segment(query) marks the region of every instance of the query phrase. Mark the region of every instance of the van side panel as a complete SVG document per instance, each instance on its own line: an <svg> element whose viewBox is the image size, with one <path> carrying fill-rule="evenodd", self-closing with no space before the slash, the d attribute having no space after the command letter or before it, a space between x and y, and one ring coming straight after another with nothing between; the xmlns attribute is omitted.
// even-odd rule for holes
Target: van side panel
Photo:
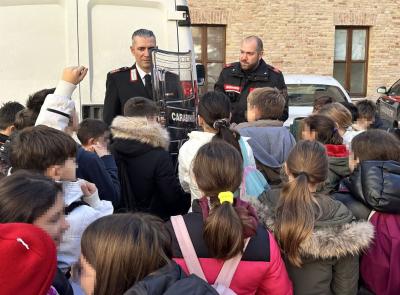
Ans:
<svg viewBox="0 0 400 295"><path fill-rule="evenodd" d="M58 80L61 75L62 68L68 65L77 64L78 60L76 16L75 1L67 0L62 1L52 0L43 1L26 0L0 1L0 87L1 91L0 96L1 102L16 100L24 104L29 94L41 89L55 87Z"/></svg>

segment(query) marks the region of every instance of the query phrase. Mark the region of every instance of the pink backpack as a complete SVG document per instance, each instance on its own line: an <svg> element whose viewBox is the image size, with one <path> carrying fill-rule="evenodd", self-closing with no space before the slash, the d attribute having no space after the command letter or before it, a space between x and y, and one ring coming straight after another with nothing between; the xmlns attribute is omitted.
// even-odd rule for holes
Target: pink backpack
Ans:
<svg viewBox="0 0 400 295"><path fill-rule="evenodd" d="M172 216L171 221L177 240L183 256L185 262L189 270L190 274L194 274L196 275L205 281L207 281L204 274L195 251L194 247L189 235L186 225L182 216L178 215L179 216ZM215 282L212 286L219 294L224 295L235 295L236 293L232 290L229 287L238 266L241 260L243 254L239 254L234 257L230 259L225 261L219 274ZM249 241L248 237L245 241L245 245L243 251L244 252L246 248Z"/></svg>

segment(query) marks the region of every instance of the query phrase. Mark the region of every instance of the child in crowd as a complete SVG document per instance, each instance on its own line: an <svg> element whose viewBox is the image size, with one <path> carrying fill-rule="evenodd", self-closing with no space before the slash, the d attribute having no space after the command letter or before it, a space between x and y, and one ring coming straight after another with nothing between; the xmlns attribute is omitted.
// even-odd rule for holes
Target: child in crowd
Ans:
<svg viewBox="0 0 400 295"><path fill-rule="evenodd" d="M343 143L349 148L352 138L358 134L363 131L353 130L352 126L353 122L351 113L345 106L340 103L333 103L324 106L319 110L318 114L323 115L328 117L334 121L338 130L339 134L343 139Z"/></svg>
<svg viewBox="0 0 400 295"><path fill-rule="evenodd" d="M1 146L8 140L10 135L12 134L15 129L14 123L15 125L16 114L20 111L24 109L23 105L17 102L6 102L0 109L0 146Z"/></svg>
<svg viewBox="0 0 400 295"><path fill-rule="evenodd" d="M365 131L374 123L375 119L376 110L376 106L374 102L365 99L365 100L358 101L356 104L358 114L356 122L353 125L353 129L357 131Z"/></svg>
<svg viewBox="0 0 400 295"><path fill-rule="evenodd" d="M285 104L285 98L278 89L266 87L256 89L250 93L247 99L247 122L238 124L235 128L241 135L250 138L248 142L253 151L257 167L264 175L270 185L278 185L281 183L280 172L282 165L286 159L290 151L295 144L295 139L286 127L283 126L283 122L278 119L282 117Z"/></svg>
<svg viewBox="0 0 400 295"><path fill-rule="evenodd" d="M316 140L324 145L328 156L329 170L327 179L324 184L318 188L319 193L322 191L328 194L338 191L340 182L343 178L347 177L350 173L348 165L349 157L349 152L346 146L342 144L343 140L339 133L338 129L333 121L326 116L320 115L312 115L304 119L303 125L302 138L306 140Z"/></svg>
<svg viewBox="0 0 400 295"><path fill-rule="evenodd" d="M136 97L128 100L124 107L124 116L119 116L114 119L111 126L111 130L113 137L113 142L111 146L111 150L116 160L119 170L121 182L122 198L121 208L131 211L147 212L168 220L169 216L186 213L190 206L190 195L185 193L182 189L177 178L168 149L170 141L168 131L156 121L158 110L155 102L146 98Z"/></svg>
<svg viewBox="0 0 400 295"><path fill-rule="evenodd" d="M375 241L362 257L360 271L363 284L367 289L375 294L397 294L400 287L399 275L400 271L399 259L400 255L400 190L399 186L400 178L400 145L398 140L392 135L382 130L368 130L354 137L351 146L352 154L350 158L350 166L355 170L344 183L349 193L334 194L336 198L343 202L350 208L357 219L368 220L375 226Z"/></svg>
<svg viewBox="0 0 400 295"><path fill-rule="evenodd" d="M193 212L183 216L171 218L172 223L168 221L167 226L173 238L172 242L173 256L176 262L188 273L194 273L213 285L224 263L232 263L232 258L237 259L238 265L232 265L233 279L223 285L238 294L292 294L292 286L283 263L278 246L273 236L264 227L260 225L253 209L249 204L233 196L233 192L238 189L241 182L243 170L240 152L231 145L221 140L215 140L200 147L193 162L193 174L203 197L194 201L192 206ZM200 263L195 273L191 267L192 261L197 259L186 260L186 253L185 248L190 245L190 239ZM188 241L183 242L179 234L186 226L189 233ZM181 225L174 224L178 217L182 221Z"/></svg>
<svg viewBox="0 0 400 295"><path fill-rule="evenodd" d="M97 153L101 157L99 154L99 150L103 149L107 147L110 141L110 132L108 127L106 123L101 120L97 119L85 119L79 124L77 132L77 136L83 148L88 151Z"/></svg>
<svg viewBox="0 0 400 295"><path fill-rule="evenodd" d="M100 201L95 185L82 180L77 180L75 170L76 172L75 156L77 147L75 141L65 133L55 129L40 125L42 126L29 127L19 132L11 141L11 156L12 172L16 171L20 169L27 169L37 171L51 178L56 181L61 181L63 186L64 194L64 202L66 207L67 217L70 227L65 234L58 251L58 265L64 272L68 272L69 268L79 260L80 240L81 236L85 228L92 222L102 216L112 214L113 210L111 202L107 201Z"/></svg>
<svg viewBox="0 0 400 295"><path fill-rule="evenodd" d="M313 107L313 114L316 113L318 113L320 109L324 106L332 103L336 101L331 97L329 96L320 96L314 100Z"/></svg>
<svg viewBox="0 0 400 295"><path fill-rule="evenodd" d="M86 77L87 70L84 66L79 67L73 67L65 68L62 75L62 79L59 82L53 94L48 94L41 108L41 110L36 121L36 125L45 125L63 131L71 136L77 130L78 120L74 103L70 98L77 85ZM86 151L83 147L78 146L76 159L78 166L76 172L77 177L94 183L98 189L101 200L108 200L112 202L114 206L118 206L120 195L120 186L117 167L113 158L103 147L101 150L102 158L94 153Z"/></svg>
<svg viewBox="0 0 400 295"><path fill-rule="evenodd" d="M60 244L64 233L69 226L64 214L64 203L61 185L46 176L22 170L20 170L7 177L3 178L0 182L0 223L30 223L44 230L51 238L58 248ZM57 268L56 276L50 277L53 281L53 285L60 295L73 295L72 288L64 274ZM35 271L30 273L32 276L28 279L32 282L39 278L40 272L46 264L44 263L37 267L26 265L19 275L21 275L27 271ZM8 294L20 294L24 287L31 286L20 283L18 292ZM12 261L12 266L6 266L7 272L15 270L15 261ZM49 276L55 272L57 264L54 262L53 269L47 269ZM2 286L2 292L8 286L13 286L5 283ZM31 289L26 294L36 293ZM48 251L51 251L51 244L48 244ZM4 268L5 261L2 258L2 264ZM34 247L29 251L35 251ZM51 253L44 253L48 255Z"/></svg>
<svg viewBox="0 0 400 295"><path fill-rule="evenodd" d="M10 167L9 158L8 145L9 147L9 138L16 128L15 126L16 116L20 111L24 109L24 108L20 103L16 102L6 102L0 109L0 177L6 176Z"/></svg>
<svg viewBox="0 0 400 295"><path fill-rule="evenodd" d="M161 219L151 215L138 213L134 214L117 214L101 218L90 225L83 234L81 244L81 283L86 295L117 295L150 294L154 295L169 294L202 294L206 295L217 294L196 277L186 277L180 267L171 260L171 239Z"/></svg>
<svg viewBox="0 0 400 295"><path fill-rule="evenodd" d="M328 158L324 146L316 141L299 141L291 151L285 165L288 181L280 191L276 190L267 191L259 198L263 205L257 204L259 215L263 217L265 222L275 233L285 257L286 267L293 283L295 294L356 294L358 289L359 269L359 259L358 255L368 248L374 236L373 226L367 222L352 223L353 216L346 206L330 197L316 192L318 185L326 181L328 174Z"/></svg>
<svg viewBox="0 0 400 295"><path fill-rule="evenodd" d="M209 142L215 137L224 140L233 146L245 156L249 161L250 165L255 166L254 156L250 146L247 142L247 138L242 138L238 132L230 129L231 108L231 104L228 96L221 92L207 92L200 99L198 107L198 123L202 131L193 131L188 135L189 139L182 146L179 151L178 161L179 163L179 179L183 189L187 192L191 193L192 200L197 199L202 197L192 176L192 169L191 164L196 154L200 147ZM241 149L241 144L245 149Z"/></svg>
<svg viewBox="0 0 400 295"><path fill-rule="evenodd" d="M48 234L38 227L24 223L4 223L0 225L0 246L1 268L0 266L1 290L1 294L25 294L48 295L53 295L57 294L55 289L51 286L56 270L56 247Z"/></svg>

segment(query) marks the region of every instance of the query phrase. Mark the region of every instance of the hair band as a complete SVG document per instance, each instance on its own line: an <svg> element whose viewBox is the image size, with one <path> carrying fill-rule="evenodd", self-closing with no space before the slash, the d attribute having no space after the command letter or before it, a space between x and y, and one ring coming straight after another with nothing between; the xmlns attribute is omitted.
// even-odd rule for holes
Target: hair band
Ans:
<svg viewBox="0 0 400 295"><path fill-rule="evenodd" d="M220 192L218 195L218 198L221 204L225 202L227 202L231 204L233 204L233 202L234 196L232 192L228 191L224 192Z"/></svg>

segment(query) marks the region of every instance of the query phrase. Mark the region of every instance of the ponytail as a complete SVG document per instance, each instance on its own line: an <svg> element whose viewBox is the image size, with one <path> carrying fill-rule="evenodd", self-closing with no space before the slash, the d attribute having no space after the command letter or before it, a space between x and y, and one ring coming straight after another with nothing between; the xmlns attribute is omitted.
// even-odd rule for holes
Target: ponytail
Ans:
<svg viewBox="0 0 400 295"><path fill-rule="evenodd" d="M281 248L293 265L300 267L302 263L302 260L300 256L300 244L309 237L313 231L315 220L314 204L315 200L313 195L308 188L308 176L305 172L301 172L296 176L294 181L290 181L283 187L276 210L276 220L275 233L280 243Z"/></svg>
<svg viewBox="0 0 400 295"><path fill-rule="evenodd" d="M249 212L245 207L233 206L233 193L229 192L224 192L218 194L218 199L211 197L212 205L213 206L208 217L206 218L203 231L203 237L212 257L227 260L243 252L245 235L243 233L250 233L250 235L254 235L256 231L256 226Z"/></svg>
<svg viewBox="0 0 400 295"><path fill-rule="evenodd" d="M236 131L230 129L230 126L229 119L218 119L220 120L216 120L213 124L213 127L217 132L215 136L216 138L221 139L232 145L234 147L240 152L241 152L240 146L239 144L240 134Z"/></svg>

